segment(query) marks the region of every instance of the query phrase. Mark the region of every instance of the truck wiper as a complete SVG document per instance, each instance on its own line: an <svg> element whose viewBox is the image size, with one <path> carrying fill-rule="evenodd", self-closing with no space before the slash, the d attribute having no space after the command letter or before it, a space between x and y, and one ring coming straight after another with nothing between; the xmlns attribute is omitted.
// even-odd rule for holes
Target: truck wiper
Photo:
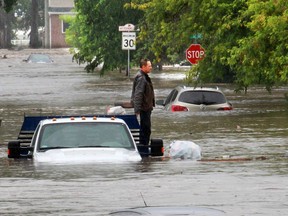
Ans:
<svg viewBox="0 0 288 216"><path fill-rule="evenodd" d="M74 148L72 147L68 147L60 146L56 146L54 147L50 147L40 148L39 150L44 152L48 150L57 149L70 148Z"/></svg>

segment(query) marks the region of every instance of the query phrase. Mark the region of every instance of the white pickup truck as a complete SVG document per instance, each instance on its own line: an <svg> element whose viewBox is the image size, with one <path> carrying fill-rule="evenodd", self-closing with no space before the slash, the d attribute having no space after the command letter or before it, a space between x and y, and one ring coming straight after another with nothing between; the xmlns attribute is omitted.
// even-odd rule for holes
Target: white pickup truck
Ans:
<svg viewBox="0 0 288 216"><path fill-rule="evenodd" d="M60 116L25 116L22 127L17 140L8 142L8 158L31 158L34 162L57 163L114 162L137 161L142 160L142 157L153 156L163 156L163 141L160 139L151 139L150 145L147 146L141 145L141 139L139 131L140 126L135 115L123 115L119 116L80 116L76 117Z"/></svg>

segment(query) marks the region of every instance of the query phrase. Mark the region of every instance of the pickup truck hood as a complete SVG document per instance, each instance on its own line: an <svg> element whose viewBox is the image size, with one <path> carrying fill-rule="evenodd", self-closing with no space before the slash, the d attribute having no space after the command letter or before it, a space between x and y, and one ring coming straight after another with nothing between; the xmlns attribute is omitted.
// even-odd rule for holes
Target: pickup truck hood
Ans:
<svg viewBox="0 0 288 216"><path fill-rule="evenodd" d="M46 163L67 163L71 164L80 163L116 162L133 162L141 161L141 157L138 151L125 149L121 148L70 148L66 149L54 149L48 150L44 152L35 152L33 158L35 162Z"/></svg>

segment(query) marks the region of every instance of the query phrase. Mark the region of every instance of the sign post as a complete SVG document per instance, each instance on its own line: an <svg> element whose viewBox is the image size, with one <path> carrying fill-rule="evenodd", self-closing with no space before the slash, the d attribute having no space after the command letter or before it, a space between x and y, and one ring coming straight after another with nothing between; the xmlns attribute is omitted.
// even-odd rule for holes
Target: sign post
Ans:
<svg viewBox="0 0 288 216"><path fill-rule="evenodd" d="M122 33L122 50L127 50L128 52L128 63L127 67L128 77L130 77L130 50L136 50L136 32L134 32L135 26L132 24L127 24L123 26L119 26L119 31L123 32Z"/></svg>
<svg viewBox="0 0 288 216"><path fill-rule="evenodd" d="M202 60L205 56L205 51L200 44L191 44L187 50L186 51L186 60L190 62L192 64L197 64L199 60Z"/></svg>

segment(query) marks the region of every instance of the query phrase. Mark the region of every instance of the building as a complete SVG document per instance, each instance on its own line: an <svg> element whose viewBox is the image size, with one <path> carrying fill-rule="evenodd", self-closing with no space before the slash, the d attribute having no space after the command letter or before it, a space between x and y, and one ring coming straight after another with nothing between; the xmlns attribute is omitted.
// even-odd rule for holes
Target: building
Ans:
<svg viewBox="0 0 288 216"><path fill-rule="evenodd" d="M61 15L69 15L73 16L77 13L73 12L74 6L74 0L45 0L45 29L44 44L45 48L59 48L68 47L67 43L65 41L65 31L68 26L69 25L62 20L60 18Z"/></svg>

